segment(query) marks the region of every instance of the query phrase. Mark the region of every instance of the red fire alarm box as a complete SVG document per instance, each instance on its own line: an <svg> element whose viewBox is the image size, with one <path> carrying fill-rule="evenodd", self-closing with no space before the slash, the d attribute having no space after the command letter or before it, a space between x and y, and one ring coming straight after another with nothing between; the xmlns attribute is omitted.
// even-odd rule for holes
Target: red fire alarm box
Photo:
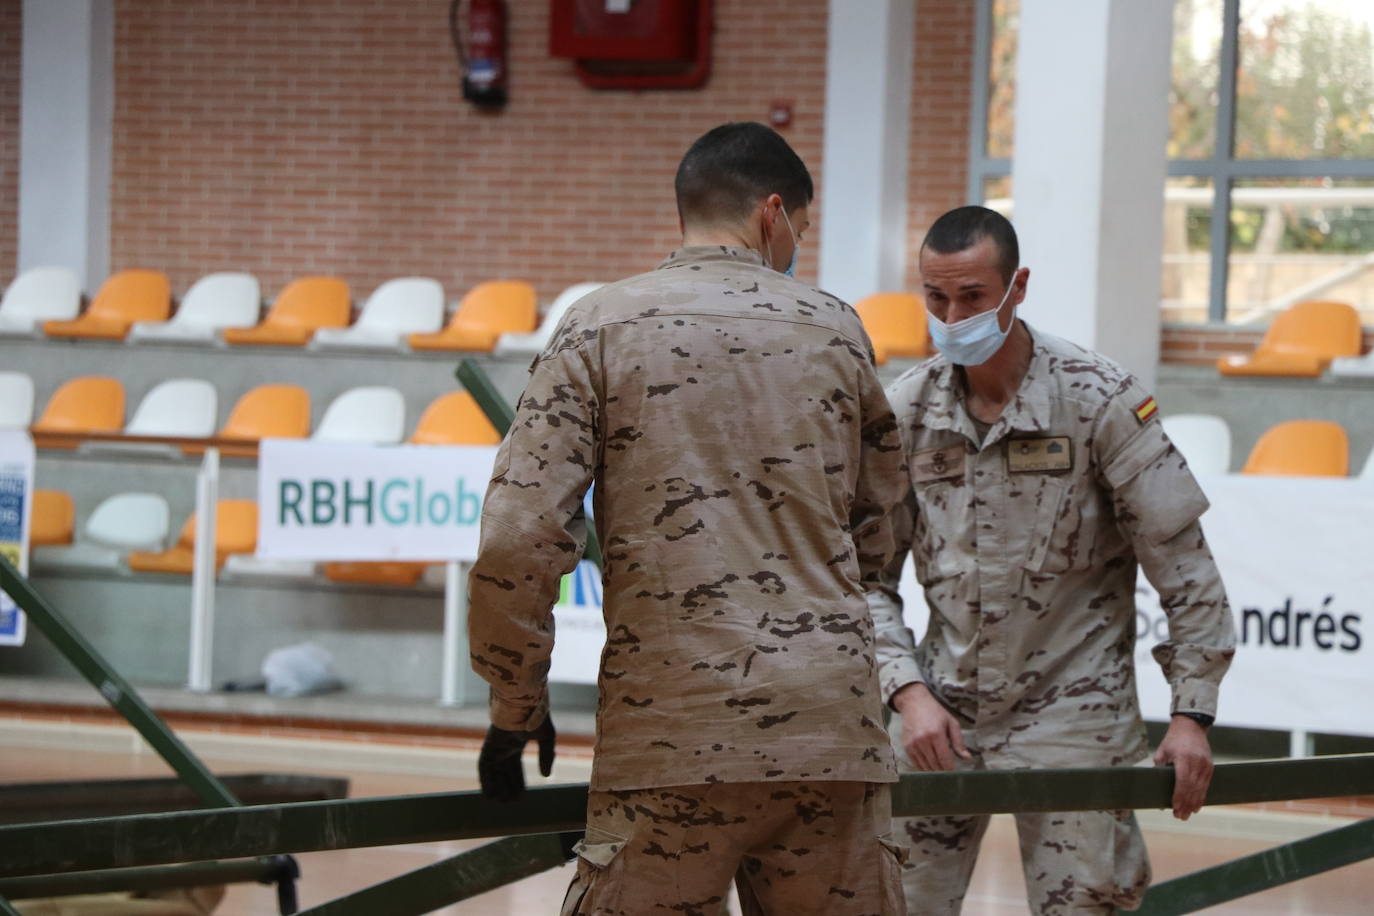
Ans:
<svg viewBox="0 0 1374 916"><path fill-rule="evenodd" d="M711 0L551 0L550 47L551 55L574 58L578 75L585 84L597 88L691 88L703 84L708 74L712 19Z"/></svg>

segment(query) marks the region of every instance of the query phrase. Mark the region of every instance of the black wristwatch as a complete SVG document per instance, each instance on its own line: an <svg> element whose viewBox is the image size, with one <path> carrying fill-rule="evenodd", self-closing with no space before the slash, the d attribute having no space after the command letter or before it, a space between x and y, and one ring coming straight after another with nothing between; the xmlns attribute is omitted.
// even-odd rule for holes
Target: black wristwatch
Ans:
<svg viewBox="0 0 1374 916"><path fill-rule="evenodd" d="M1214 716L1208 715L1203 713L1186 711L1178 711L1171 714L1175 716L1184 716L1194 721L1198 724L1205 730L1210 728L1213 724L1215 720Z"/></svg>

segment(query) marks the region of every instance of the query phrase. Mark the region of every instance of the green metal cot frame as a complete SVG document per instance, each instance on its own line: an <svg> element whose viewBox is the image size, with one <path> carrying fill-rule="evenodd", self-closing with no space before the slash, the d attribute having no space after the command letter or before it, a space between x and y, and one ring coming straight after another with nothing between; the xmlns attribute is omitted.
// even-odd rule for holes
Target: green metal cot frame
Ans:
<svg viewBox="0 0 1374 916"><path fill-rule="evenodd" d="M584 824L587 785L530 788L516 804L501 804L473 792L242 806L121 678L12 565L0 556L0 586L197 793L210 809L0 826L0 916L19 916L4 898L130 887L181 886L237 880L262 880L254 870L290 862L289 853L501 836L495 842L305 911L316 916L418 916L566 863ZM1170 808L1174 778L1171 768L1102 768L905 774L893 790L895 815ZM1157 916L1186 913L1374 857L1374 819L1369 819L1151 887L1138 914ZM1206 799L1208 805L1374 794L1374 754L1217 765ZM466 360L457 373L501 432L509 428L513 413L478 365Z"/></svg>

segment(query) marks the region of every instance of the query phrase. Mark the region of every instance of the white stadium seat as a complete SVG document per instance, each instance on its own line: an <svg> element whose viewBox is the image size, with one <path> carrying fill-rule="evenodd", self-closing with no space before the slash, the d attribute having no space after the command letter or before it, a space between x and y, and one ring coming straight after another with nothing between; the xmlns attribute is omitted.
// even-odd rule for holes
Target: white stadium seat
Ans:
<svg viewBox="0 0 1374 916"><path fill-rule="evenodd" d="M212 436L216 428L218 406L216 389L210 382L197 379L173 379L159 383L145 395L124 431L127 435L187 438L200 438Z"/></svg>
<svg viewBox="0 0 1374 916"><path fill-rule="evenodd" d="M34 385L32 379L26 373L5 371L0 373L0 429L26 429L32 422L34 399Z"/></svg>
<svg viewBox="0 0 1374 916"><path fill-rule="evenodd" d="M1359 476L1360 479L1368 481L1374 481L1374 449L1371 449L1370 453L1365 462Z"/></svg>
<svg viewBox="0 0 1374 916"><path fill-rule="evenodd" d="M434 279L418 277L391 279L377 288L364 305L357 321L348 328L322 328L316 331L309 345L310 349L400 349L408 334L437 332L443 323L444 297L442 286Z"/></svg>
<svg viewBox="0 0 1374 916"><path fill-rule="evenodd" d="M38 267L25 271L13 280L0 300L0 334L18 336L37 336L46 320L74 320L80 310L81 296L81 283L74 271L61 267Z"/></svg>
<svg viewBox="0 0 1374 916"><path fill-rule="evenodd" d="M505 333L499 339L494 350L495 355L534 356L543 351L570 306L581 298L605 285L598 282L584 282L567 287L555 299L537 330L530 333Z"/></svg>
<svg viewBox="0 0 1374 916"><path fill-rule="evenodd" d="M84 538L69 546L37 547L31 552L34 567L59 568L116 569L124 553L137 550L162 550L169 533L170 513L166 500L156 493L123 493L108 498L98 505L84 526Z"/></svg>
<svg viewBox="0 0 1374 916"><path fill-rule="evenodd" d="M223 571L226 578L299 580L313 580L316 574L316 565L313 561L297 560L280 560L260 558L252 554L232 554L226 558Z"/></svg>
<svg viewBox="0 0 1374 916"><path fill-rule="evenodd" d="M1229 472L1231 460L1231 435L1229 427L1225 420L1216 416L1200 414L1180 414L1163 417L1163 429L1177 449L1182 453L1190 468L1196 474L1223 474Z"/></svg>
<svg viewBox="0 0 1374 916"><path fill-rule="evenodd" d="M395 444L401 442L405 426L405 408L403 395L395 389L383 386L364 386L351 389L338 396L328 407L320 423L311 438L315 441L380 444Z"/></svg>
<svg viewBox="0 0 1374 916"><path fill-rule="evenodd" d="M251 327L257 324L261 305L261 293L258 279L250 273L221 272L206 275L194 283L169 321L163 322L138 322L133 325L128 338L131 342L155 342L209 344L216 342L222 329L233 327Z"/></svg>

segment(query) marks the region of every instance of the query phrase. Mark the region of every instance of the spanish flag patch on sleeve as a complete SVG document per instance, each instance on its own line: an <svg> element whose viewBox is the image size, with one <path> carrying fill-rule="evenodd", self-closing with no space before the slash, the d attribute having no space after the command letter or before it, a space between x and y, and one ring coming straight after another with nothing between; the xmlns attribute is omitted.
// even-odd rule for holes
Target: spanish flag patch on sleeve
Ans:
<svg viewBox="0 0 1374 916"><path fill-rule="evenodd" d="M1134 412L1139 422L1142 424L1146 423L1156 415L1158 411L1157 402L1152 395L1142 402L1134 408Z"/></svg>

